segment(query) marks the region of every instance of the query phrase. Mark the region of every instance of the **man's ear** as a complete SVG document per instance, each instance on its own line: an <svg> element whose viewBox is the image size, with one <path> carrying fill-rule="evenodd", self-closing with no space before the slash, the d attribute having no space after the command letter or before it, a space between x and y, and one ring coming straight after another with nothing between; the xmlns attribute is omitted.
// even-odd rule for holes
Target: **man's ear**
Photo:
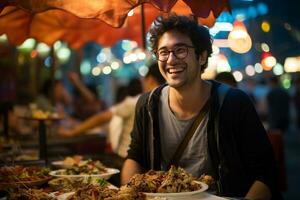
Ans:
<svg viewBox="0 0 300 200"><path fill-rule="evenodd" d="M199 60L198 60L200 65L202 66L202 65L206 64L207 58L207 51L206 50L202 52L202 54L201 52L199 56Z"/></svg>

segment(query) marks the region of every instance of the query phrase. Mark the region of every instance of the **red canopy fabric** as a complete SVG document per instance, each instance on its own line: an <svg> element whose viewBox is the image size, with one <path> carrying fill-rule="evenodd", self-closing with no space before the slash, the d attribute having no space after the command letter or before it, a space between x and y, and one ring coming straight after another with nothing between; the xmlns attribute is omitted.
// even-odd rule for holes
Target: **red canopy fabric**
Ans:
<svg viewBox="0 0 300 200"><path fill-rule="evenodd" d="M144 2L145 27L146 31L154 20L158 15L172 11L181 14L193 14L197 16L200 23L210 26L214 24L216 17L224 10L229 10L229 5L228 0L137 0L91 0L87 1L73 0L64 1L58 0L4 0L0 5L0 11L2 7L3 9L0 14L0 34L7 34L9 41L14 44L19 45L28 38L32 37L39 41L51 45L58 40L63 40L69 43L72 48L78 48L89 41L94 41L106 46L110 46L120 39L128 39L137 41L141 45L142 41L140 8L138 6ZM126 14L134 8L134 15L130 17Z"/></svg>

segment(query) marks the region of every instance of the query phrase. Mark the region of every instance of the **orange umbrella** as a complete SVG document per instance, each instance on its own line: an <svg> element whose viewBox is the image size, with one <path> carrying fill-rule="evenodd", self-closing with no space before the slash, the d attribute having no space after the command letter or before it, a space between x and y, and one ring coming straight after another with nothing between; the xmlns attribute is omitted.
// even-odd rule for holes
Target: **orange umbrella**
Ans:
<svg viewBox="0 0 300 200"><path fill-rule="evenodd" d="M7 34L9 42L16 45L20 45L28 38L34 38L38 41L43 42L50 46L57 40L61 40L65 41L73 48L79 48L86 43L90 41L94 41L105 46L112 46L117 40L126 39L135 40L140 44L142 44L141 30L140 26L141 22L140 23L141 18L138 14L128 17L126 24L124 24L123 28L114 28L97 19L86 19L80 18L70 13L57 9L53 10L49 10L39 13L32 14L21 9L19 9L13 6L9 6L4 8L0 15L0 34ZM146 24L151 24L155 17L146 17Z"/></svg>
<svg viewBox="0 0 300 200"><path fill-rule="evenodd" d="M0 15L0 34L6 33L10 42L17 45L21 44L24 40L30 37L34 38L51 46L56 40L63 40L69 43L72 48L78 48L89 41L94 41L106 46L111 45L121 39L126 39L135 40L141 45L144 39L141 37L142 33L141 24L141 10L137 7L144 2L144 28L148 29L152 22L158 15L172 11L181 14L195 14L200 22L209 26L213 25L216 17L224 10L229 10L229 5L228 0L204 0L200 2L199 0L180 1L174 0L141 0L137 1L121 0L92 0L88 1L70 0L66 1L54 0L26 0L20 1L6 0L5 3L0 3L0 5L3 9ZM130 17L126 14L134 7L134 15Z"/></svg>

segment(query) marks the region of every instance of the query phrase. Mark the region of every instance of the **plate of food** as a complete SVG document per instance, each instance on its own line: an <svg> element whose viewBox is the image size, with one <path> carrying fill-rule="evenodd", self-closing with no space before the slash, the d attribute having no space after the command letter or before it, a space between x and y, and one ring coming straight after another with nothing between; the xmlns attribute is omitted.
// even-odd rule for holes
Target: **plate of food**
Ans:
<svg viewBox="0 0 300 200"><path fill-rule="evenodd" d="M74 172L71 167L67 169L63 169L52 171L49 173L51 176L58 177L75 178L101 178L106 180L110 178L112 175L117 174L120 172L118 169L112 168L105 168L105 171L102 171L98 173L96 173L91 170L91 171L87 173L83 172L75 173Z"/></svg>
<svg viewBox="0 0 300 200"><path fill-rule="evenodd" d="M25 187L38 186L43 184L49 181L52 177L48 175L49 171L51 171L47 168L45 168L30 166L32 167L16 166L6 166L0 168L0 188Z"/></svg>
<svg viewBox="0 0 300 200"><path fill-rule="evenodd" d="M163 193L150 193L144 192L144 194L148 197L182 197L190 197L201 193L207 190L208 189L208 185L204 183L195 181L195 183L199 185L199 189L194 191L182 192L183 191L179 192Z"/></svg>
<svg viewBox="0 0 300 200"><path fill-rule="evenodd" d="M197 181L193 178L191 174L184 170L183 168L172 166L167 172L161 171L157 171L151 170L146 173L142 174L137 174L132 177L127 185L127 186L136 188L139 192L143 192L146 196L150 198L161 197L167 197L165 198L172 197L185 198L202 193L208 189L208 185L202 182Z"/></svg>

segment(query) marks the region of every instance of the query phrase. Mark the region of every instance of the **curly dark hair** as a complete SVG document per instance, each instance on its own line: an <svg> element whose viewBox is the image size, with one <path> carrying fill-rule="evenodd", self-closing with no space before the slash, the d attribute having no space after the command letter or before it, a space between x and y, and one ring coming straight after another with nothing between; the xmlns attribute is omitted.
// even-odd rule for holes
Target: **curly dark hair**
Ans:
<svg viewBox="0 0 300 200"><path fill-rule="evenodd" d="M200 54L204 51L207 51L207 58L205 63L202 68L202 72L207 66L208 58L212 52L212 39L207 28L201 25L198 25L197 20L192 16L182 16L172 13L167 17L159 16L154 22L150 30L150 42L151 48L153 53L156 54L158 46L158 42L164 33L171 30L175 30L179 32L188 36L191 40L195 49L196 55L198 60Z"/></svg>

